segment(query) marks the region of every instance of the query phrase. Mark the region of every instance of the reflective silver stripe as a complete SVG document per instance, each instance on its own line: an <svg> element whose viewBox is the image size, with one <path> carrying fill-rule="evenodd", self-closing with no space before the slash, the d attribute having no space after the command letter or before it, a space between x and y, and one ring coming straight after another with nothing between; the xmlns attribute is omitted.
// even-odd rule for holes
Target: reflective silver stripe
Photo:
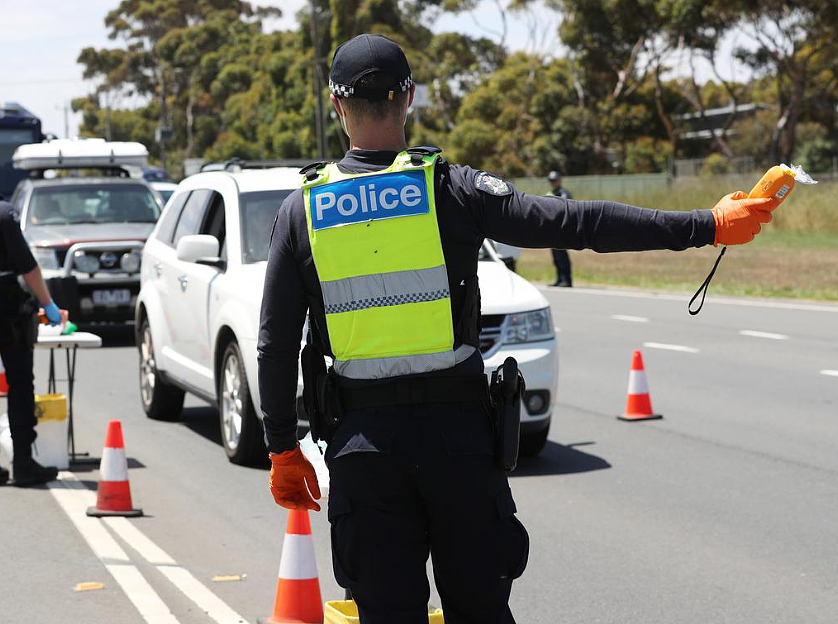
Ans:
<svg viewBox="0 0 838 624"><path fill-rule="evenodd" d="M336 360L334 364L336 372L343 377L354 379L377 379L429 372L451 368L457 364L466 360L475 352L476 348L470 345L462 345L455 350L419 355L349 360L348 361Z"/></svg>
<svg viewBox="0 0 838 624"><path fill-rule="evenodd" d="M0 278L8 276L12 276L16 274L12 271L0 271Z"/></svg>
<svg viewBox="0 0 838 624"><path fill-rule="evenodd" d="M432 268L375 274L321 282L326 313L330 314L364 309L374 307L391 306L426 301L432 301L450 297L447 273L444 265Z"/></svg>

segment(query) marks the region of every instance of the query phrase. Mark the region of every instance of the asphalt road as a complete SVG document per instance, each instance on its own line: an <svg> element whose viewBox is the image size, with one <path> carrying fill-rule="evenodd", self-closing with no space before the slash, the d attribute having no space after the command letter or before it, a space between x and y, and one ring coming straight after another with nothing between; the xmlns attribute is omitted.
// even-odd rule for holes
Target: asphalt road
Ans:
<svg viewBox="0 0 838 624"><path fill-rule="evenodd" d="M522 461L511 481L520 516L533 540L528 570L514 586L512 607L519 623L835 623L838 611L838 307L709 301L699 317L688 317L685 298L609 291L545 289L560 333L560 390L548 446L538 459ZM143 417L137 391L137 355L126 334L110 332L103 350L80 353L77 392L77 447L99 456L107 419L118 418L123 422L134 501L145 509L146 517L112 525L84 518L82 510L98 477L96 467L75 471L66 486L29 490L0 487L0 622L181 623L252 621L271 612L286 513L275 506L266 488L267 471L229 465L220 446L216 411L191 399L180 423L152 422ZM624 424L613 417L623 409L631 351L642 347L654 406L664 420ZM343 594L332 578L325 513L312 520L322 597L335 600ZM74 592L75 583L102 581L102 590ZM246 575L242 581L213 582L214 575ZM37 364L42 386L47 372L41 353Z"/></svg>

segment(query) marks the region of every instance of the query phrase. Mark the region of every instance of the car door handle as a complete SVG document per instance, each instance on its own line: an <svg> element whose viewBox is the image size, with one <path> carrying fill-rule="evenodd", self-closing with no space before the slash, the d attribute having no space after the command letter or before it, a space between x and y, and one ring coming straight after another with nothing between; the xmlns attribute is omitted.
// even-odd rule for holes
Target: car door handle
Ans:
<svg viewBox="0 0 838 624"><path fill-rule="evenodd" d="M162 262L157 261L159 262L154 263L153 267L157 277L160 277L162 273L163 266Z"/></svg>
<svg viewBox="0 0 838 624"><path fill-rule="evenodd" d="M178 280L180 284L181 290L185 292L188 286L188 278L186 275L182 275L178 277Z"/></svg>

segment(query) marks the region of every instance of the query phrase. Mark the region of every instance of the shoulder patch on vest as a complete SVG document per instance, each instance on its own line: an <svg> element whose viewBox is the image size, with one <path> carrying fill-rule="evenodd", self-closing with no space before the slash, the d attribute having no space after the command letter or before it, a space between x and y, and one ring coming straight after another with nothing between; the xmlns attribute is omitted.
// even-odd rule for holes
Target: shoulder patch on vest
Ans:
<svg viewBox="0 0 838 624"><path fill-rule="evenodd" d="M476 188L488 194L498 196L504 196L509 195L513 192L508 183L498 177L483 171L481 171L476 174L475 183Z"/></svg>

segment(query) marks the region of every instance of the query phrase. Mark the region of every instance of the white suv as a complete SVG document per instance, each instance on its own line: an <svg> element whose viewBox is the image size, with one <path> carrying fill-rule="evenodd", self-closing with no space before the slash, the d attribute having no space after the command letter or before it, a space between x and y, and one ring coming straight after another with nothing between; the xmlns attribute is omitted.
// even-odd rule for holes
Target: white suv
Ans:
<svg viewBox="0 0 838 624"><path fill-rule="evenodd" d="M191 176L180 183L144 248L141 275L141 288L136 310L137 343L140 351L140 383L142 406L150 418L175 421L181 414L185 391L218 405L223 444L230 461L246 464L263 460L265 452L260 421L256 350L262 289L272 225L281 202L300 183L297 168L275 168L266 170L214 171ZM489 373L511 355L517 359L527 382L522 419L522 454L538 454L546 441L557 385L557 350L548 303L535 287L507 269L488 242L481 251L479 274L482 296L482 320L481 349ZM298 379L298 397L303 386Z"/></svg>

